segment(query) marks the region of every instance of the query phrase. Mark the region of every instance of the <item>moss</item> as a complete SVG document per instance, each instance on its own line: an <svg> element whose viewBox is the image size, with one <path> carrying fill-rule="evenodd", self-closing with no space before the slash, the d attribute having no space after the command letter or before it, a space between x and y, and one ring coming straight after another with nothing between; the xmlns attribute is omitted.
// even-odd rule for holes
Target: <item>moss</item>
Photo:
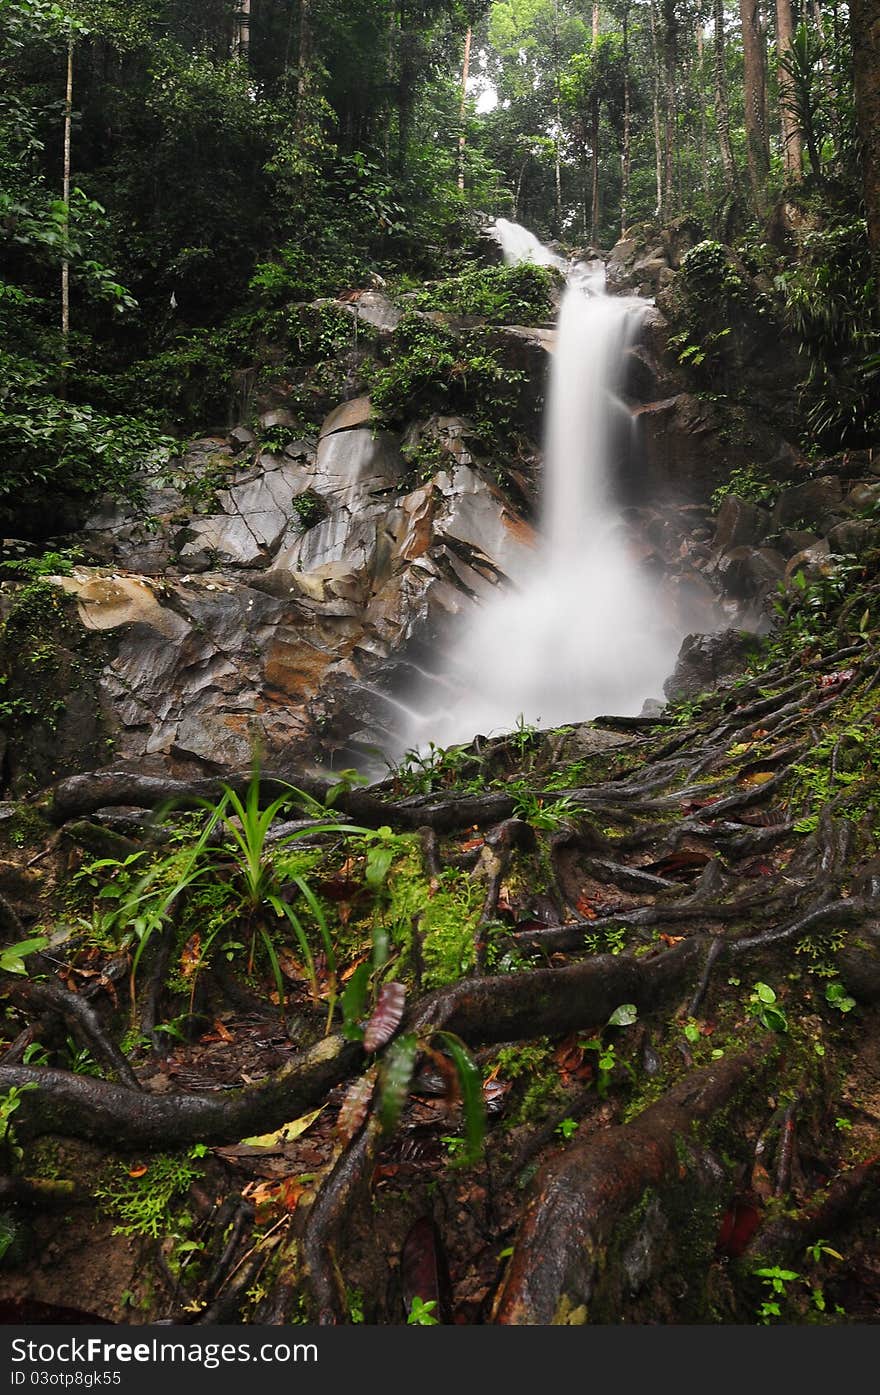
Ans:
<svg viewBox="0 0 880 1395"><path fill-rule="evenodd" d="M444 870L435 888L428 882L423 871L417 839L404 840L410 843L409 850L392 865L387 878L385 914L393 939L414 969L413 925L418 927L424 987L439 987L456 981L473 968L475 963L475 939L482 899L481 888L467 874L456 869Z"/></svg>

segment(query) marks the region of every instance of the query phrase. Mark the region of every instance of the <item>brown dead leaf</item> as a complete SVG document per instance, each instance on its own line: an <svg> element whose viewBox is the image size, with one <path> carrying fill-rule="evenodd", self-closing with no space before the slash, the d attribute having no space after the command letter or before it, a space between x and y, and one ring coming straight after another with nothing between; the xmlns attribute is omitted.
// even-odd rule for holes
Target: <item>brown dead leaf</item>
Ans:
<svg viewBox="0 0 880 1395"><path fill-rule="evenodd" d="M201 937L199 932L194 932L185 943L181 952L179 965L181 976L184 980L191 979L200 966L202 960L201 945Z"/></svg>

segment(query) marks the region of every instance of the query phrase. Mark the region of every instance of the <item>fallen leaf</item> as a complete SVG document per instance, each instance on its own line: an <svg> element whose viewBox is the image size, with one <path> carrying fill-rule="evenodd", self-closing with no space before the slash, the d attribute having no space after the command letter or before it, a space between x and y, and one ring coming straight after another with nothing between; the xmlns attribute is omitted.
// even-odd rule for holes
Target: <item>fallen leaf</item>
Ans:
<svg viewBox="0 0 880 1395"><path fill-rule="evenodd" d="M750 773L741 777L738 782L742 786L749 788L756 787L765 784L774 778L775 771L759 770Z"/></svg>
<svg viewBox="0 0 880 1395"><path fill-rule="evenodd" d="M304 1134L320 1115L324 1107L324 1106L284 1125L279 1129L267 1134L245 1138L233 1148L223 1150L224 1152L234 1154L237 1148L241 1148L279 1151L285 1146Z"/></svg>
<svg viewBox="0 0 880 1395"><path fill-rule="evenodd" d="M140 1164L130 1169L128 1175L132 1178L136 1179L145 1175L148 1170L148 1166L144 1164Z"/></svg>

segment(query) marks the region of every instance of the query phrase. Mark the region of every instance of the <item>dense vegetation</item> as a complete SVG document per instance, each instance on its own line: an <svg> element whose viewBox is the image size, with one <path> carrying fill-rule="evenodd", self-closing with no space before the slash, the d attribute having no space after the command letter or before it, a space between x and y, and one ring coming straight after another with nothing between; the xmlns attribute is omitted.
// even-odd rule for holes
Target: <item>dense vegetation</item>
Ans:
<svg viewBox="0 0 880 1395"><path fill-rule="evenodd" d="M214 0L107 0L88 4L3 0L0 45L0 209L5 235L1 299L3 510L13 518L17 499L123 487L161 431L222 423L242 405L235 386L279 338L286 307L364 283L368 274L425 278L460 269L475 252L476 215L510 214L545 236L610 245L625 226L695 216L705 235L744 239L744 255L775 287L792 327L804 342L817 425L835 392L845 397L842 415L823 424L847 441L877 385L876 282L869 269L878 244L874 142L865 136L876 79L869 6L794 9L788 0L771 7L622 0L587 10L565 0L480 4L435 0L426 5Z"/></svg>

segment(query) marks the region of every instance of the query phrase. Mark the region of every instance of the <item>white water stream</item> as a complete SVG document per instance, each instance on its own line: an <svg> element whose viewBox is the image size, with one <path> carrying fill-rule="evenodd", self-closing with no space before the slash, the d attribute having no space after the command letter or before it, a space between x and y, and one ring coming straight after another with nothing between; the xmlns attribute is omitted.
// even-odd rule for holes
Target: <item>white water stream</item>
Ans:
<svg viewBox="0 0 880 1395"><path fill-rule="evenodd" d="M527 260L563 268L568 282L560 308L546 414L544 487L539 547L511 583L477 604L441 663L444 679L428 690L431 696L408 733L408 745L444 745L513 729L519 720L542 727L585 720L602 713L637 715L646 698L662 698L662 683L672 671L683 632L667 612L656 582L643 575L625 534L612 476L612 439L620 430L621 413L632 431L628 410L616 395L627 346L632 342L645 304L636 298L606 296L602 264L570 267L520 226L500 219L494 227L508 263Z"/></svg>

